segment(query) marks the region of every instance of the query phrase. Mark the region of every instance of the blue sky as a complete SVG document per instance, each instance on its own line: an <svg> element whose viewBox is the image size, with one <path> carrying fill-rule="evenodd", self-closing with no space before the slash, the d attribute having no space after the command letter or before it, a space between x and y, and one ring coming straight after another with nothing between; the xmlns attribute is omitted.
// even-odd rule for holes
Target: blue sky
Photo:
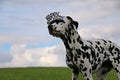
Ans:
<svg viewBox="0 0 120 80"><path fill-rule="evenodd" d="M59 11L61 15L71 16L74 20L78 21L80 25L79 26L78 31L83 39L89 39L102 38L111 40L119 45L120 45L120 23L119 25L120 19L120 1L118 0L1 0L0 3L0 67L17 67L38 66L66 66L65 61L65 49L63 44L61 40L53 37L49 35L47 28L46 18L45 20L46 15L50 13L55 11Z"/></svg>

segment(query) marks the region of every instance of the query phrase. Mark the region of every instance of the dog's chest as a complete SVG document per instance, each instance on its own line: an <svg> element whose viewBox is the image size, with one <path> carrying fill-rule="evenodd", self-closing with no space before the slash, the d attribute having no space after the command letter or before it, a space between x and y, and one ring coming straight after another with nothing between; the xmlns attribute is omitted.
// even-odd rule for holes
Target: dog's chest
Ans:
<svg viewBox="0 0 120 80"><path fill-rule="evenodd" d="M67 49L66 59L66 63L70 68L75 69L81 69L81 66L85 65L84 64L84 60L82 54L81 55L80 50L76 49L72 48L74 49L68 50Z"/></svg>
<svg viewBox="0 0 120 80"><path fill-rule="evenodd" d="M66 55L66 63L70 68L74 69L78 69L79 68L78 59L74 57L70 57Z"/></svg>
<svg viewBox="0 0 120 80"><path fill-rule="evenodd" d="M71 50L67 50L66 59L66 63L70 68L75 69L79 69L79 70L83 68L84 66L88 64L92 67L92 71L94 72L97 71L102 64L104 56L104 55L95 50L92 51L92 49L87 49L87 50L83 52L84 51L80 49L76 49L72 48Z"/></svg>

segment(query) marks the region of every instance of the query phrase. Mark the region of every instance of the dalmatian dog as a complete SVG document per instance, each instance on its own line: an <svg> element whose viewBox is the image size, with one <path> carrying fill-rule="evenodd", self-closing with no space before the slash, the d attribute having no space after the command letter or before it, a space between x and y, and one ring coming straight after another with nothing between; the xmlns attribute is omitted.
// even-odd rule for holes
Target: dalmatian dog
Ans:
<svg viewBox="0 0 120 80"><path fill-rule="evenodd" d="M120 80L120 47L114 43L108 40L101 39L93 40L94 41L87 40L83 40L77 31L78 26L78 22L73 20L71 17L67 16L63 16L59 15L59 12L53 12L46 16L48 27L49 34L56 37L60 38L63 42L65 46L66 50L66 63L72 70L72 80L78 80L79 71L80 72L83 74L84 80L93 80L92 75L92 73L96 73L97 79L98 80L105 80L106 77L109 71L113 68L114 68L117 74L119 80Z"/></svg>

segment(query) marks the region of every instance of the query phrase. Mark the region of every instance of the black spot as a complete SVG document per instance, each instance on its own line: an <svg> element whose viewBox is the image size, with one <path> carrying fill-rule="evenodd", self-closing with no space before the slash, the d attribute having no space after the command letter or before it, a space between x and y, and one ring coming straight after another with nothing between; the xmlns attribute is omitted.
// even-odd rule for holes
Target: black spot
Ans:
<svg viewBox="0 0 120 80"><path fill-rule="evenodd" d="M83 71L87 71L87 68L86 67L81 70Z"/></svg>
<svg viewBox="0 0 120 80"><path fill-rule="evenodd" d="M92 69L90 69L89 72L92 73Z"/></svg>
<svg viewBox="0 0 120 80"><path fill-rule="evenodd" d="M100 45L100 42L98 41L94 41L99 45Z"/></svg>
<svg viewBox="0 0 120 80"><path fill-rule="evenodd" d="M79 61L82 63L84 63L84 61L82 60Z"/></svg>
<svg viewBox="0 0 120 80"><path fill-rule="evenodd" d="M75 80L76 80L76 78L72 79Z"/></svg>
<svg viewBox="0 0 120 80"><path fill-rule="evenodd" d="M115 69L118 74L119 72L119 71L116 67Z"/></svg>
<svg viewBox="0 0 120 80"><path fill-rule="evenodd" d="M88 77L86 80L90 80Z"/></svg>
<svg viewBox="0 0 120 80"><path fill-rule="evenodd" d="M84 76L87 76L87 73L85 73Z"/></svg>
<svg viewBox="0 0 120 80"><path fill-rule="evenodd" d="M71 34L74 35L74 32Z"/></svg>
<svg viewBox="0 0 120 80"><path fill-rule="evenodd" d="M73 43L75 43L75 40L73 38Z"/></svg>
<svg viewBox="0 0 120 80"><path fill-rule="evenodd" d="M93 64L93 61L91 61L91 64Z"/></svg>
<svg viewBox="0 0 120 80"><path fill-rule="evenodd" d="M74 57L74 60L77 61L77 57Z"/></svg>
<svg viewBox="0 0 120 80"><path fill-rule="evenodd" d="M102 39L100 40L104 41L104 45L105 44L108 42L106 40Z"/></svg>
<svg viewBox="0 0 120 80"><path fill-rule="evenodd" d="M85 45L86 46L81 46L81 48L85 51L89 49L89 46Z"/></svg>
<svg viewBox="0 0 120 80"><path fill-rule="evenodd" d="M109 43L111 43L113 42L108 40Z"/></svg>
<svg viewBox="0 0 120 80"><path fill-rule="evenodd" d="M66 61L70 62L71 60L67 54L66 57Z"/></svg>
<svg viewBox="0 0 120 80"><path fill-rule="evenodd" d="M90 59L90 55L87 51L86 55L88 59Z"/></svg>
<svg viewBox="0 0 120 80"><path fill-rule="evenodd" d="M78 74L79 72L79 70L78 69L74 69L73 72L74 74Z"/></svg>
<svg viewBox="0 0 120 80"><path fill-rule="evenodd" d="M97 57L92 58L95 60L93 61L97 61Z"/></svg>
<svg viewBox="0 0 120 80"><path fill-rule="evenodd" d="M99 57L98 62L99 64L101 60L101 59Z"/></svg>
<svg viewBox="0 0 120 80"><path fill-rule="evenodd" d="M70 46L69 45L67 42L64 42L66 49L70 50Z"/></svg>
<svg viewBox="0 0 120 80"><path fill-rule="evenodd" d="M100 53L100 49L97 44L95 47Z"/></svg>
<svg viewBox="0 0 120 80"><path fill-rule="evenodd" d="M114 55L112 52L115 47L110 45L109 50L108 48L109 52L113 55L112 56Z"/></svg>
<svg viewBox="0 0 120 80"><path fill-rule="evenodd" d="M87 53L84 52L82 55L84 60L84 58L86 58L90 59L90 55L87 51Z"/></svg>
<svg viewBox="0 0 120 80"><path fill-rule="evenodd" d="M98 52L96 56L99 57L99 53Z"/></svg>
<svg viewBox="0 0 120 80"><path fill-rule="evenodd" d="M69 43L71 43L71 38L69 36L68 39Z"/></svg>
<svg viewBox="0 0 120 80"><path fill-rule="evenodd" d="M91 50L92 58L96 57L95 56L95 51L93 47Z"/></svg>
<svg viewBox="0 0 120 80"><path fill-rule="evenodd" d="M78 42L81 44L83 44L83 42L80 37L80 35L77 39L77 43Z"/></svg>
<svg viewBox="0 0 120 80"><path fill-rule="evenodd" d="M101 46L100 45L101 51L104 51L104 48Z"/></svg>
<svg viewBox="0 0 120 80"><path fill-rule="evenodd" d="M115 63L118 61L114 60L114 64Z"/></svg>
<svg viewBox="0 0 120 80"><path fill-rule="evenodd" d="M115 51L120 52L120 50L117 48L115 48Z"/></svg>
<svg viewBox="0 0 120 80"><path fill-rule="evenodd" d="M83 67L83 65L81 63L80 66L81 70Z"/></svg>
<svg viewBox="0 0 120 80"><path fill-rule="evenodd" d="M89 42L90 44L94 44L90 41L86 41Z"/></svg>
<svg viewBox="0 0 120 80"><path fill-rule="evenodd" d="M83 53L80 49L76 49L77 54L80 55L82 54L80 53Z"/></svg>
<svg viewBox="0 0 120 80"><path fill-rule="evenodd" d="M113 58L115 62L116 60L119 64L120 62L120 56L115 57L117 58Z"/></svg>

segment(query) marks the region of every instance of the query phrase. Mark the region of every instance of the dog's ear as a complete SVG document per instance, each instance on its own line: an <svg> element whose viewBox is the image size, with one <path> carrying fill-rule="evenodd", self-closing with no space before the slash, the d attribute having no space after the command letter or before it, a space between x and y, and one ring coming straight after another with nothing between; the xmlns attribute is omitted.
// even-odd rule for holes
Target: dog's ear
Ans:
<svg viewBox="0 0 120 80"><path fill-rule="evenodd" d="M70 24L73 24L71 25L76 26L76 30L78 27L79 23L78 22L73 20L70 16L67 16L68 19Z"/></svg>
<svg viewBox="0 0 120 80"><path fill-rule="evenodd" d="M67 16L68 22L70 25L73 21L73 19L69 16Z"/></svg>
<svg viewBox="0 0 120 80"><path fill-rule="evenodd" d="M73 23L76 27L77 30L79 23L77 21L73 21Z"/></svg>

